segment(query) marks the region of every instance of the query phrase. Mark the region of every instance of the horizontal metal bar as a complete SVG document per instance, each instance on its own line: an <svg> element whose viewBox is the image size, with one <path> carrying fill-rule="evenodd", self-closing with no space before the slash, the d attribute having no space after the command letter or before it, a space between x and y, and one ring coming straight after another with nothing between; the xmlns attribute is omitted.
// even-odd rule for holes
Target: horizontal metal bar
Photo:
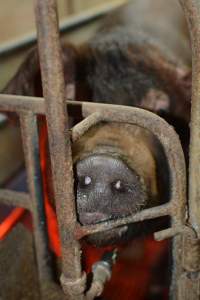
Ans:
<svg viewBox="0 0 200 300"><path fill-rule="evenodd" d="M17 112L17 113L29 111L35 114L45 114L45 103L44 98L40 97L35 97L4 94L0 94L0 111ZM96 109L101 108L110 108L114 106L107 104L96 103L86 102L76 101L66 100L66 104L68 105L69 109L71 108L75 113L77 108L81 113L82 109L82 105L83 106L85 107L84 111L92 110L96 111ZM125 106L119 106L121 109ZM119 105L115 105L116 108Z"/></svg>
<svg viewBox="0 0 200 300"><path fill-rule="evenodd" d="M69 16L61 21L60 26L60 32L62 33L66 33L78 28L79 27L85 25L102 17L114 9L127 2L126 0L115 0L116 3L112 3L89 9L86 11L79 13L75 15ZM35 43L36 43L37 39L36 33L35 32L31 32L29 33L24 35L10 41L3 43L0 48L0 55L8 55L17 50L30 46Z"/></svg>
<svg viewBox="0 0 200 300"><path fill-rule="evenodd" d="M14 95L0 94L0 111L16 112L20 113L19 112L31 111L32 113L43 114L44 114L44 100L43 98Z"/></svg>
<svg viewBox="0 0 200 300"><path fill-rule="evenodd" d="M93 225L87 226L82 226L78 225L75 232L75 236L79 239L86 235L87 235L103 231L106 231L114 228L132 223L160 217L170 215L173 213L171 203L168 203L163 205L154 207L153 208L145 209L138 213L131 216L130 216L113 221L104 222L100 224Z"/></svg>
<svg viewBox="0 0 200 300"><path fill-rule="evenodd" d="M0 111L17 112L17 113L29 111L35 114L45 114L45 105L44 98L40 97L23 96L15 95L4 94L0 94ZM101 110L102 113L104 109L109 111L114 109L119 111L119 112L125 109L131 113L131 109L138 109L134 107L127 107L120 105L105 104L103 103L88 102L84 101L85 102L78 101L66 100L66 104L68 107L69 113L70 115L70 111L75 114L78 112L82 114L83 117L88 117L88 115L97 112L97 110ZM78 129L81 126L76 125ZM93 120L94 122L94 117Z"/></svg>
<svg viewBox="0 0 200 300"><path fill-rule="evenodd" d="M31 199L28 193L12 191L13 190L4 189L0 189L0 203L4 204L9 206L20 207L30 210L31 210Z"/></svg>

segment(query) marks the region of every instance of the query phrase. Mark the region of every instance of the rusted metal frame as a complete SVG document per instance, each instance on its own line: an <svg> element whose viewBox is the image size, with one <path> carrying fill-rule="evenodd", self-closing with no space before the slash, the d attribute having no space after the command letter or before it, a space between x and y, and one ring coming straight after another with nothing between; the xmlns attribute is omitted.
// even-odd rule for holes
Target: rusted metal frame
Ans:
<svg viewBox="0 0 200 300"><path fill-rule="evenodd" d="M154 133L158 130L164 140L167 145L171 143L175 145L175 149L169 149L165 151L170 154L174 152L179 156L174 158L173 162L171 162L171 170L177 167L179 171L176 175L180 180L175 181L176 185L175 191L172 191L172 202L162 206L145 210L130 218L118 220L118 223L112 222L96 225L97 226L76 227L76 237L79 238L84 235L92 232L105 230L130 222L142 220L149 218L152 218L164 215L171 215L174 221L173 227L164 232L160 232L157 236L158 239L169 237L182 232L185 230L184 221L185 214L184 205L184 181L185 183L184 174L185 174L184 163L179 163L183 158L181 146L175 134L175 140L171 139L171 135L168 136L168 131L170 131L174 133L172 129L165 121L151 113L140 109L127 107L107 105L108 104L85 103L87 102L79 103L71 101L67 104L71 107L77 107L78 109L86 119L77 125L75 127L72 131L72 137L76 139L92 126L101 121L107 121L128 122L140 125L147 128ZM175 262L180 261L181 254L179 249L176 247L179 251L174 251ZM43 110L43 99L41 99L39 107L41 113ZM182 200L179 207L177 196ZM182 273L182 268L175 268L179 270L178 275ZM167 125L168 129L167 131L163 128L163 124ZM177 275L174 275L175 281L177 281ZM67 291L69 288L69 282L67 285ZM82 284L81 280L76 282ZM63 280L63 285L65 285L65 280ZM152 116L154 120L150 120ZM157 124L153 122L157 120ZM141 122L147 123L145 125ZM73 285L73 280L71 284ZM72 235L71 239L73 239Z"/></svg>
<svg viewBox="0 0 200 300"><path fill-rule="evenodd" d="M177 135L170 125L157 116L147 111L135 108L134 107L135 112L131 113L128 107L124 108L123 113L120 108L115 107L115 114L118 109L117 117L117 121L120 121L134 123L147 129L155 135L164 147L166 157L168 161L170 172L172 190L171 191L171 211L170 215L172 219L172 229L167 231L163 231L157 234L155 237L159 239L168 237L178 233L183 233L185 229L186 207L186 201L185 197L186 187L185 162L182 148ZM171 294L174 299L182 299L177 296L180 290L180 280L184 275L184 271L182 263L184 255L182 240L182 236L179 235L173 239L173 268L172 273ZM115 120L113 111L108 106L105 110L97 109L102 115L107 117L110 121ZM88 107L83 104L82 109L83 116L86 117L95 111L95 107L91 105ZM138 112L138 118L136 117Z"/></svg>
<svg viewBox="0 0 200 300"><path fill-rule="evenodd" d="M44 114L44 100L43 98L14 95L0 94L0 110L2 111L15 112L24 112L29 111L33 113L42 114Z"/></svg>
<svg viewBox="0 0 200 300"><path fill-rule="evenodd" d="M55 145L51 144L51 137L57 141L64 141L66 137L65 134L65 130L67 130L65 121L64 120L65 115L64 94L64 81L62 82L62 76L63 78L62 74L59 79L59 76L57 76L58 80L61 80L57 82L58 86L55 93L51 93L51 91L47 89L49 88L51 83L55 84L54 78L52 83L52 79L51 75L50 78L46 77L44 75L48 75L44 67L43 74L43 82L44 80L45 82L46 78L50 79L46 81L49 83L46 90L46 94L45 92L45 85L44 88L44 94L48 100L51 99L52 103L48 103L48 105L46 105L47 113L47 120L49 128L50 135L50 148L52 152L52 157L53 159L57 158L57 162L61 162L62 160L63 159L60 160L54 151L56 150L56 149ZM70 260L66 258L75 258L77 265L75 265L76 269L76 275L79 274L78 279L75 275L77 279L77 285L74 285L74 277L72 274L73 273L71 269L67 272L63 274L63 284L65 287L65 283L67 287L67 294L69 291L70 283L72 288L75 286L78 287L79 284L83 284L83 288L84 288L84 282L81 282L82 279L80 275L81 275L80 265L78 260L80 256L78 244L71 245L68 247L70 242L73 240L73 230L76 222L76 218L75 214L73 215L74 212L73 201L71 201L69 208L71 208L71 212L72 218L68 224L72 226L70 231L65 226L67 222L66 221L70 219L68 218L67 217L64 221L64 215L66 218L66 214L62 214L58 213L60 212L62 213L61 208L67 209L66 208L66 206L63 206L63 203L58 203L58 198L57 201L58 216L62 216L59 219L60 226L61 230L61 236L63 244L63 248L64 252L65 250L67 251L63 253L64 262L64 266L63 270L65 271L65 266L69 267L68 266ZM179 198L176 196L181 196L181 194L182 193L184 194L184 190L181 192L180 190L179 191L181 193L178 193L178 189L177 190L175 186L173 191L172 192L175 196L172 200L174 211L172 215L173 220L176 225L184 224L184 210L182 206L183 202L181 200L181 205L179 206L175 203L175 199ZM61 130L61 134L57 139L55 133L60 133L60 131L54 131L51 127L54 118L53 113L55 113L56 111L56 115L55 120L58 121L60 117L62 121L62 123L58 124L57 129ZM54 187L57 194L59 199L59 191L60 191L63 196L60 199L64 199L64 195L63 190L59 185L57 181L58 180L55 180L55 185ZM53 98L57 98L61 100L60 103L60 110L55 108L57 107L53 105ZM68 159L67 161L69 162L71 157L69 142L67 145L68 147L66 147L66 144L62 148L69 151L66 153L70 155L68 155ZM81 294L83 290L84 289L78 291L78 296L74 297L73 295L70 295L70 299L82 299L82 298ZM58 173L56 173L56 169L57 168L53 167L53 171L55 172L54 176L54 180L59 178ZM71 276L73 277L71 281L66 283L66 278L67 276L68 278ZM27 114L26 117L22 117L22 123L26 124L27 118L26 122L25 120L28 116ZM181 176L179 176L180 181L177 181L179 187L180 187L181 181ZM70 182L69 186L71 190L73 186L73 182ZM57 69L58 73L59 74L61 70L59 64ZM112 112L110 112L110 116L108 117L109 121L110 121L112 114ZM62 233L68 233L68 238L67 236L63 236ZM55 6L51 12L52 13L56 12L55 11ZM52 61L48 59L46 59L46 63ZM57 58L58 58L57 62L59 62L59 53L56 54L58 54ZM63 165L60 164L61 170L63 170ZM71 196L72 196L70 200L74 200L72 198L73 191L72 190ZM27 127L23 125L22 124L23 130ZM50 28L50 23L46 29L46 30ZM72 171L69 177L70 178L72 178ZM52 1L51 4L55 5L54 1ZM67 230L66 232L64 231L65 227ZM39 254L39 258L43 257ZM127 114L126 116L126 123L127 121ZM175 164L176 160L172 162ZM65 171L67 171L66 167L65 169L64 167ZM89 107L92 108L91 104ZM44 33L46 32L40 32L42 33L40 34ZM83 105L82 109L83 107L84 109L84 103ZM25 145L26 143L26 138L25 140ZM70 163L70 167L71 167L71 161ZM181 172L179 175L183 174ZM52 58L56 58L54 57L52 56ZM51 106L50 104L52 104L52 108ZM156 128L152 128L150 129L154 129ZM61 136L62 134L62 138L61 140ZM74 267L74 263L73 261L73 265ZM45 46L46 48L46 45L42 45ZM70 168L68 169L71 171ZM66 192L65 197L67 194ZM36 246L38 243L37 241ZM62 156L65 157L65 155ZM64 162L66 162L65 159ZM47 278L47 276L44 277ZM87 109L87 104L86 107ZM61 116L60 114L61 111Z"/></svg>
<svg viewBox="0 0 200 300"><path fill-rule="evenodd" d="M76 222L76 215L74 193L73 170L71 150L70 139L70 134L68 126L68 116L65 101L65 86L63 68L61 57L61 49L59 37L56 0L36 0L35 4L36 20L38 37L39 51L44 96L45 100L45 110L47 121L52 172L54 193L62 248L62 271L61 282L67 299L74 299L79 300L83 299L83 293L85 289L85 283L86 279L84 274L82 274L80 259L81 254L79 242L74 239L73 235Z"/></svg>
<svg viewBox="0 0 200 300"><path fill-rule="evenodd" d="M30 204L33 218L35 243L37 262L39 279L41 291L42 296L46 292L47 288L53 280L53 277L50 254L48 246L48 241L45 218L45 212L43 198L42 180L40 166L39 148L38 133L37 122L37 118L32 112L20 113L20 121L22 136L23 147L28 180L28 186L31 200Z"/></svg>
<svg viewBox="0 0 200 300"><path fill-rule="evenodd" d="M130 123L147 129L155 135L163 146L169 163L172 187L170 204L168 204L145 210L133 216L115 221L111 221L103 224L84 227L88 233L105 230L121 225L135 221L139 221L148 218L154 218L163 215L171 215L174 220L174 226L178 226L180 231L181 225L185 224L185 202L186 204L185 193L186 177L184 157L181 145L177 135L170 125L169 125L162 119L154 114L145 110L134 108L124 107L122 111L121 106L115 106L113 107L109 105L98 106L95 104L83 103L82 108L82 113L85 118L83 122L75 126L72 130L72 139L75 141L88 130L88 128L102 121Z"/></svg>
<svg viewBox="0 0 200 300"><path fill-rule="evenodd" d="M169 166L171 182L171 199L169 203L161 207L157 207L141 212L139 215L138 221L142 215L142 217L152 218L156 216L156 211L160 214L169 212L172 219L172 227L158 233L154 236L159 240L164 238L173 237L175 234L188 232L190 230L185 226L186 218L186 178L185 161L181 145L177 135L171 126L162 119L154 114L145 110L134 108L124 107L123 111L121 108L116 106L111 109L111 107L104 105L104 109L98 107L98 119L97 123L101 121L118 122L130 123L147 129L156 136L164 148L165 153ZM180 280L185 274L182 264L183 256L183 250L182 237L180 235L174 238L173 247L173 265L171 290L172 292L172 297L176 299L176 296L180 290ZM91 122L91 126L95 125L91 114L97 114L96 109L96 105L88 105L83 102L82 109L82 114L86 119L82 122L83 128L77 125L72 132L72 136L78 138L79 130L80 130L81 135L88 130L87 117L89 116L88 122ZM115 227L121 222L124 224L135 219L136 215L128 220L124 220L122 219L111 223L109 222L98 225L92 228L91 226L81 228L83 233L85 228L88 234L90 232L104 230ZM80 234L81 230L78 228L77 232Z"/></svg>
<svg viewBox="0 0 200 300"><path fill-rule="evenodd" d="M22 192L18 192L6 189L0 189L0 203L5 204L9 206L13 206L20 207L30 210L32 209L31 205L31 201L30 196L26 193Z"/></svg>
<svg viewBox="0 0 200 300"><path fill-rule="evenodd" d="M87 118L75 126L72 130L72 138L74 141L87 131L89 128L102 120L108 121L129 122L133 123L134 114L142 112L138 119L144 119L145 114L145 119L154 118L150 123L154 123L154 119L159 120L159 121L158 128L162 128L162 123L163 124L167 124L164 120L147 111L132 107L127 107L115 105L104 104L85 102L67 101L69 109L73 107L77 107L80 112L81 112L82 116ZM32 102L31 107L34 107L35 111L39 113L44 113L44 99L42 98L25 97L13 96L8 95L6 99L4 99L5 95L0 95L0 109L8 109L12 111L17 109L19 110L29 110L28 102L29 100ZM170 205L165 205L145 210L138 214L134 216L135 220L143 220L144 218L148 218L148 216L156 217L164 215L170 214L171 210L176 216L176 210L173 208L178 206L175 198L174 202L174 206L170 210ZM133 222L132 216L131 218L126 218L126 222ZM181 145L179 147L176 153L182 153ZM178 159L183 158L183 154L178 155ZM118 224L125 224L121 219ZM181 212L184 207L184 202L181 203L182 207ZM34 106L34 101L36 100L37 104L38 105ZM154 125L151 130L154 134ZM166 133L163 137L166 142ZM167 125L170 130L172 130L170 126ZM177 141L173 144L178 145ZM149 125L147 122L147 126L149 129ZM93 227L95 231L96 230L94 225ZM162 129L160 129L161 134L162 133ZM166 132L165 128L164 130L165 134ZM169 137L168 140L172 140ZM183 166L181 170L184 170ZM104 227L103 223L101 226ZM113 119L114 114L115 118Z"/></svg>

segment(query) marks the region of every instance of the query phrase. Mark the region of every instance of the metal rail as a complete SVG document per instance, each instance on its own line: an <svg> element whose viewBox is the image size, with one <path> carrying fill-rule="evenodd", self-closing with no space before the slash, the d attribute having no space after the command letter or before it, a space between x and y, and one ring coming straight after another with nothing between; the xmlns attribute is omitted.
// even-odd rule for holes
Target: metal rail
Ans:
<svg viewBox="0 0 200 300"><path fill-rule="evenodd" d="M191 137L190 144L189 178L189 197L188 201L189 209L188 222L195 232L197 236L188 236L184 238L183 246L184 254L184 260L183 264L185 271L185 273L182 278L179 290L179 299L189 300L194 300L199 299L200 295L200 184L199 186L200 171L200 101L199 97L200 93L200 0L179 0L183 8L187 21L190 34L192 50L192 98L190 132Z"/></svg>
<svg viewBox="0 0 200 300"><path fill-rule="evenodd" d="M200 173L200 158L199 154L200 148L200 101L199 97L200 93L200 2L197 0L181 0L182 5L183 7L190 31L191 42L192 48L192 69L193 73L192 90L192 99L191 122L190 126L191 130L190 157L189 198L189 208L190 212L189 216L190 222L200 238L200 187L199 183Z"/></svg>

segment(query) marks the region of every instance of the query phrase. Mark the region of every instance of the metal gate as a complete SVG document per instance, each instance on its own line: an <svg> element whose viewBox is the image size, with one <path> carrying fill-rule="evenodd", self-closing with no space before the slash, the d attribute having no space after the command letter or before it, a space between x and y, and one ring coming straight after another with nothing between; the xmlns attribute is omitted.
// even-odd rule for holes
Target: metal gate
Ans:
<svg viewBox="0 0 200 300"><path fill-rule="evenodd" d="M29 188L29 193L21 193L3 189L0 190L0 202L26 208L31 211L33 217L35 242L38 266L38 273L41 291L41 298L48 299L48 294L52 289L57 291L59 299L93 299L99 292L99 287L93 283L90 290L85 294L86 282L86 275L82 270L80 261L81 253L79 242L81 238L92 233L111 229L126 224L156 218L160 216L171 216L171 227L155 234L157 240L173 237L173 269L171 290L172 298L180 300L196 300L200 298L200 189L199 181L200 175L200 98L200 93L200 0L180 0L188 22L191 35L193 58L193 78L190 157L189 192L189 198L186 203L186 176L185 163L182 148L176 133L163 119L147 111L135 108L83 102L65 101L65 88L58 26L56 0L35 0L35 9L44 98L4 95L0 95L0 110L15 112L19 115L22 134ZM88 226L81 226L77 221L75 206L72 161L70 140L75 141L91 127L102 121L134 124L147 129L155 135L163 146L169 166L171 182L171 198L168 203L152 208L143 210L135 215L104 223ZM53 183L62 249L62 269L61 284L64 291L64 295L54 281L52 271L48 260L49 254L44 212L39 155L37 119L38 114L45 115L47 119L50 154L52 167ZM78 114L82 117L82 121L69 130L68 123L68 114L73 116Z"/></svg>

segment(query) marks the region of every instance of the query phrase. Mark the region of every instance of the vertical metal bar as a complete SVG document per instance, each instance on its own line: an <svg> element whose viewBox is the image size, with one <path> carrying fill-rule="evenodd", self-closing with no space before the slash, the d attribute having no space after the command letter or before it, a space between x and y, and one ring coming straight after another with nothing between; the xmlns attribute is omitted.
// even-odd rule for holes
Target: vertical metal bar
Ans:
<svg viewBox="0 0 200 300"><path fill-rule="evenodd" d="M200 173L200 98L199 100L200 92L200 0L179 0L184 10L190 32L192 51L192 100L191 117L190 132L191 136L190 141L190 150L189 173L189 198L188 202L189 208L189 223L194 230L194 232L183 236L182 244L183 258L182 265L184 269L184 272L180 278L176 296L178 300L197 300L200 296L200 187L199 183Z"/></svg>
<svg viewBox="0 0 200 300"><path fill-rule="evenodd" d="M32 112L27 112L20 116L21 126L24 152L28 179L28 183L31 200L31 204L34 224L34 232L36 252L37 261L41 293L47 288L46 286L53 278L52 274L51 261L48 246L48 240L46 228L45 217L45 213L43 201L43 197L42 182L40 166L39 152L38 139L38 132L36 116Z"/></svg>
<svg viewBox="0 0 200 300"><path fill-rule="evenodd" d="M199 182L200 178L200 0L180 0L185 12L190 32L192 48L192 99L191 120L191 124L190 126L191 130L190 153L190 165L189 172L190 170L189 185L189 214L190 222L192 226L196 231L200 238L200 186Z"/></svg>
<svg viewBox="0 0 200 300"><path fill-rule="evenodd" d="M59 229L62 247L62 278L61 282L68 299L82 299L83 295L85 279L82 275L80 261L80 252L79 243L74 240L74 232L76 221L76 214L74 196L73 170L71 153L70 134L68 126L68 116L65 101L65 86L62 61L61 58L61 48L59 38L56 0L36 0L36 19L39 47L39 52L42 76L43 90L44 95L48 129L50 153L52 168L53 184L55 196L56 208L58 217Z"/></svg>

